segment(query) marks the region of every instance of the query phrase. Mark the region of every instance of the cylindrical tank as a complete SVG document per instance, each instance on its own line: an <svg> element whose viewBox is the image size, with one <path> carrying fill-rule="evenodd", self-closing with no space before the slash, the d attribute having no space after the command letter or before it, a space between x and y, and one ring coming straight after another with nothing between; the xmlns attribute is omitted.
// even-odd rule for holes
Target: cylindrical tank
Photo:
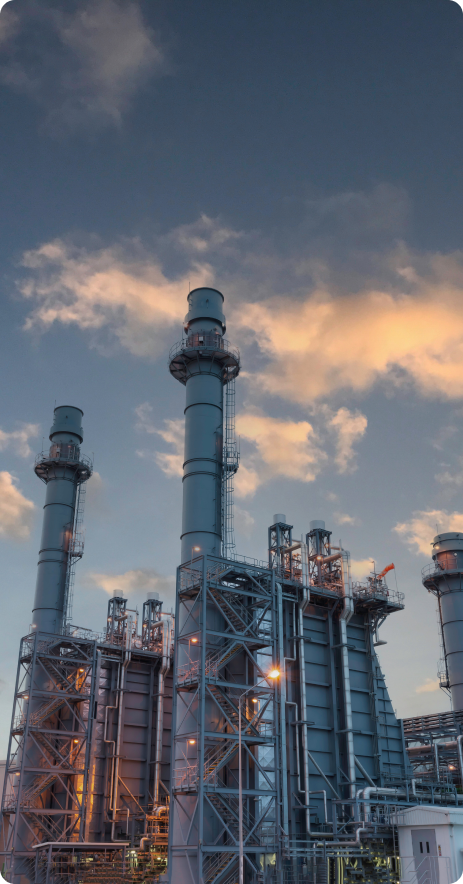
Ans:
<svg viewBox="0 0 463 884"><path fill-rule="evenodd" d="M433 557L434 565L423 570L423 584L438 597L445 657L453 711L463 711L463 540L463 533L450 532L436 535L433 542Z"/></svg>
<svg viewBox="0 0 463 884"><path fill-rule="evenodd" d="M54 421L50 431L51 446L48 454L42 453L36 459L35 472L47 485L35 596L33 608L33 628L39 632L60 633L63 621L69 549L73 534L77 491L78 485L88 479L92 472L91 462L80 454L80 445L83 440L82 418L84 413L78 408L70 406L60 406L54 409Z"/></svg>
<svg viewBox="0 0 463 884"><path fill-rule="evenodd" d="M223 311L223 295L213 288L197 288L188 295L189 310L184 323L186 338L172 348L169 359L170 372L186 386L184 463L183 470L183 505L181 563L185 562L202 553L221 556L222 550L223 386L239 373L239 353L231 349L223 337L226 326Z"/></svg>

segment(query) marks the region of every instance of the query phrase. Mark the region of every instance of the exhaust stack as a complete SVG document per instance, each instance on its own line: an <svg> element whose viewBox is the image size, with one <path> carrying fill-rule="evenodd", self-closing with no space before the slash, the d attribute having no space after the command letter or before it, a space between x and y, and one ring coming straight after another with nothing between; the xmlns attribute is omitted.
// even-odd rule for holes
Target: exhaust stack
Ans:
<svg viewBox="0 0 463 884"><path fill-rule="evenodd" d="M81 550L76 549L75 526L78 487L92 475L92 464L89 458L81 455L80 446L83 440L82 418L84 413L78 408L70 406L60 406L54 409L54 419L49 438L51 445L48 453L43 452L37 456L35 463L35 474L47 485L33 614L33 630L58 634L62 632L66 613L66 597L69 586L71 558L81 556Z"/></svg>
<svg viewBox="0 0 463 884"><path fill-rule="evenodd" d="M239 352L231 347L223 337L227 326L223 312L223 295L213 288L197 288L188 295L189 311L185 318L184 326L186 337L172 348L169 358L170 373L186 387L185 426L185 453L183 471L183 508L181 562L184 563L202 553L218 556L222 555L222 489L223 467L223 387L239 374Z"/></svg>

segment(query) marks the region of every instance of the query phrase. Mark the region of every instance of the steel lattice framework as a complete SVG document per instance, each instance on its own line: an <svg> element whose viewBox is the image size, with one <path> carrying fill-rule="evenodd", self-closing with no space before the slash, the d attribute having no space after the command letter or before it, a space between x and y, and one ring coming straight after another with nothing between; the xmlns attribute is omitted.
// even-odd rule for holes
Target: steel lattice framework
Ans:
<svg viewBox="0 0 463 884"><path fill-rule="evenodd" d="M265 567L205 556L197 558L178 568L176 623L180 623L177 635L174 677L174 753L172 798L170 822L170 850L173 881L178 870L181 881L212 883L236 880L239 848L238 814L238 705L241 701L244 858L248 872L257 874L261 868L261 857L267 854L280 856L285 842L285 832L281 816L280 771L285 763L280 735L280 691L274 688L267 674L278 659L279 618L274 573Z"/></svg>
<svg viewBox="0 0 463 884"><path fill-rule="evenodd" d="M14 815L8 834L7 852L15 845L16 862L26 870L36 861L30 845L34 842L84 840L85 814L91 744L89 737L94 710L97 650L95 642L36 633L21 640L3 805L4 813Z"/></svg>

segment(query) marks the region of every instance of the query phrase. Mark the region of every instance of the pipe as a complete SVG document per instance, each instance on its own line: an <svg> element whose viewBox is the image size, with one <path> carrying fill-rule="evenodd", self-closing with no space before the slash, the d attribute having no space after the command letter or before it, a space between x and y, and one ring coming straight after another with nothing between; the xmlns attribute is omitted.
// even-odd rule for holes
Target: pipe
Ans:
<svg viewBox="0 0 463 884"><path fill-rule="evenodd" d="M115 841L115 828L117 816L117 808L119 780L119 768L120 750L123 719L123 699L126 673L131 659L132 633L132 629L133 617L128 617L126 626L124 660L122 665L119 669L118 710L118 717L116 742L113 769L112 790L112 811L111 840Z"/></svg>
<svg viewBox="0 0 463 884"><path fill-rule="evenodd" d="M458 737L456 741L442 742L438 744L425 744L420 746L407 747L407 753L411 758L420 756L424 754L430 754L435 753L435 746L438 745L441 750L448 751L453 751L458 750Z"/></svg>
<svg viewBox="0 0 463 884"><path fill-rule="evenodd" d="M459 763L460 771L461 782L463 783L463 759L462 744L463 736L461 733L457 738L457 747Z"/></svg>
<svg viewBox="0 0 463 884"><path fill-rule="evenodd" d="M439 765L439 763L438 742L434 743L434 759L436 774L437 782L440 782Z"/></svg>
<svg viewBox="0 0 463 884"><path fill-rule="evenodd" d="M154 806L156 807L159 803L159 795L162 755L163 722L164 696L165 677L170 668L170 651L171 637L173 629L173 624L171 616L165 616L159 622L163 634L162 639L162 658L159 671L158 684L156 733L154 784Z"/></svg>
<svg viewBox="0 0 463 884"><path fill-rule="evenodd" d="M325 819L324 821L326 825L328 823L327 814L327 795L326 790L313 790L309 792L309 795L316 794L321 794L323 795L324 807L324 815Z"/></svg>
<svg viewBox="0 0 463 884"><path fill-rule="evenodd" d="M309 759L308 750L307 727L306 721L307 715L306 686L305 662L303 632L303 606L300 605L298 610L299 644L300 689L301 703L301 718L303 722L301 734L302 738L303 762L303 790L305 794L306 814L306 833L311 836L310 819L309 796L310 781L309 776Z"/></svg>
<svg viewBox="0 0 463 884"><path fill-rule="evenodd" d="M341 562L342 580L344 604L340 616L340 635L343 687L345 711L345 724L349 780L350 784L349 789L351 799L355 797L356 771L356 764L354 751L353 728L348 650L347 645L347 626L354 612L354 606L350 570L350 555L348 551L342 549L339 555Z"/></svg>

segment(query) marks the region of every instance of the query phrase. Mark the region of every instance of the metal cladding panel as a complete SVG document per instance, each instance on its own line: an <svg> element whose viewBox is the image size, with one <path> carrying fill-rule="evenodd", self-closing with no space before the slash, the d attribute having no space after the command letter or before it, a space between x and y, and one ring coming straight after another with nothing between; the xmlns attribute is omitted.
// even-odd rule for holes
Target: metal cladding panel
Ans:
<svg viewBox="0 0 463 884"><path fill-rule="evenodd" d="M337 713L333 692L334 664L329 616L325 609L310 605L303 618L305 671L306 677L306 720L312 723L307 729L307 747L309 752L328 778L336 791L338 778L337 772L338 768L335 735L337 727ZM310 791L323 790L327 792L327 798L330 805L332 796L323 778L309 758ZM323 801L320 795L314 796L309 801L314 814L323 820Z"/></svg>

